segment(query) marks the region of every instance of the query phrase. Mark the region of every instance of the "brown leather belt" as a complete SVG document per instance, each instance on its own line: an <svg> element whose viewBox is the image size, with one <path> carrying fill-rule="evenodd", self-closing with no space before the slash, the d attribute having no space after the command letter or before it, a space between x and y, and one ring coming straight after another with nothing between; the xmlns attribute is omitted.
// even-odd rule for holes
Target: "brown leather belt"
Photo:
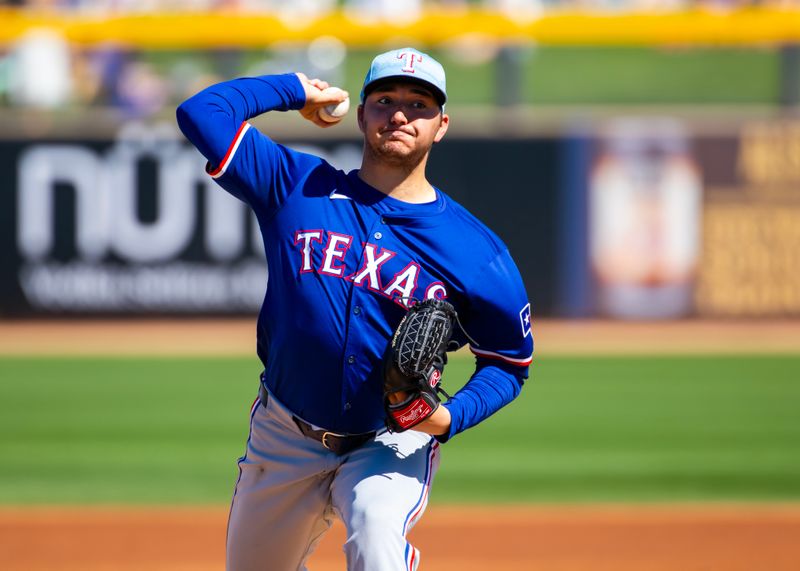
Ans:
<svg viewBox="0 0 800 571"><path fill-rule="evenodd" d="M298 427L302 434L319 442L327 449L338 455L343 455L364 444L376 436L376 431L358 434L341 434L320 429L316 429L311 425L298 417L293 415L293 420ZM269 396L262 382L259 391L259 398L263 406L267 406Z"/></svg>

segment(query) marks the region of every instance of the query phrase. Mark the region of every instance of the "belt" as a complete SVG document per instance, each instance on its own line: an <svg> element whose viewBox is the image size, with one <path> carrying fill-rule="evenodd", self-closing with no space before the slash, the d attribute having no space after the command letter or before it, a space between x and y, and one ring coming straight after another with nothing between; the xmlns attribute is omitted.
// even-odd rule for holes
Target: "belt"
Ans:
<svg viewBox="0 0 800 571"><path fill-rule="evenodd" d="M291 417L303 435L320 442L322 446L338 455L343 455L364 444L376 436L376 431L357 434L341 434L321 429L316 429L310 424L294 415ZM263 383L260 383L259 394L259 398L263 406L267 406L269 395Z"/></svg>

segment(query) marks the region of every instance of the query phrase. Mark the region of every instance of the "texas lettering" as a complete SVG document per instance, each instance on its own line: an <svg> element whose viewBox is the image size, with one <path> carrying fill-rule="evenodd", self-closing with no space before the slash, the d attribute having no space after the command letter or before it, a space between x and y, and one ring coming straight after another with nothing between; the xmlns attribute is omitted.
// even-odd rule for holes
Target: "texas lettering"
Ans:
<svg viewBox="0 0 800 571"><path fill-rule="evenodd" d="M420 297L418 293L424 285L423 299L447 299L447 291L442 281L434 281L426 285L419 283L422 273L419 263L409 259L399 271L390 276L382 272L384 265L397 256L397 253L368 242L362 244L363 252L357 271L346 274L346 258L359 255L351 249L354 237L346 234L318 229L296 230L293 241L299 252L299 274L315 273L320 275L347 280L356 286L365 288L390 299L401 305L408 306L411 300Z"/></svg>

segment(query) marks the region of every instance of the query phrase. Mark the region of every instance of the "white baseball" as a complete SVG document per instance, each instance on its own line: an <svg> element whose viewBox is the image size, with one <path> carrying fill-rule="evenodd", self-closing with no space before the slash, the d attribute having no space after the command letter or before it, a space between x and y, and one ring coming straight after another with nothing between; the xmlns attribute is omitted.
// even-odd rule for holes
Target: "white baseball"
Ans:
<svg viewBox="0 0 800 571"><path fill-rule="evenodd" d="M335 123L339 121L348 113L350 105L349 96L341 102L328 105L319 109L318 116L324 121L330 123ZM342 90L336 87L329 87L324 90L324 92L341 92Z"/></svg>

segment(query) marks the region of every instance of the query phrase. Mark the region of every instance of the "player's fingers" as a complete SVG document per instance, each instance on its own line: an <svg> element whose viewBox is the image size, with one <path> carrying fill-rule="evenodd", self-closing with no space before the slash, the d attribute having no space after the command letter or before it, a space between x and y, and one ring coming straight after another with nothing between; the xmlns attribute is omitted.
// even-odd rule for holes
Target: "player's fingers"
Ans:
<svg viewBox="0 0 800 571"><path fill-rule="evenodd" d="M317 112L314 116L313 121L315 124L323 128L328 128L333 126L341 122L341 118L334 121L326 121L321 118Z"/></svg>
<svg viewBox="0 0 800 571"><path fill-rule="evenodd" d="M329 87L329 83L323 80L316 78L314 79L309 80L310 83L316 87L321 90L327 89Z"/></svg>
<svg viewBox="0 0 800 571"><path fill-rule="evenodd" d="M335 90L330 90L331 98L331 102L337 102L335 103L341 102L348 98L349 94L346 90L337 89Z"/></svg>
<svg viewBox="0 0 800 571"><path fill-rule="evenodd" d="M340 121L332 122L327 122L322 120L319 116L317 111L318 107L311 108L305 108L299 113L307 120L322 128L328 128L337 124Z"/></svg>
<svg viewBox="0 0 800 571"><path fill-rule="evenodd" d="M391 404L398 404L403 402L408 397L408 393L405 391L399 391L397 392L389 393L388 392L386 396Z"/></svg>
<svg viewBox="0 0 800 571"><path fill-rule="evenodd" d="M295 74L300 80L304 90L306 99L306 107L314 108L328 103L320 100L324 87L319 86L328 84L318 79L309 79L304 73L299 72Z"/></svg>
<svg viewBox="0 0 800 571"><path fill-rule="evenodd" d="M333 87L319 94L317 99L317 103L324 105L335 103L340 103L349 97L349 93L341 89Z"/></svg>

